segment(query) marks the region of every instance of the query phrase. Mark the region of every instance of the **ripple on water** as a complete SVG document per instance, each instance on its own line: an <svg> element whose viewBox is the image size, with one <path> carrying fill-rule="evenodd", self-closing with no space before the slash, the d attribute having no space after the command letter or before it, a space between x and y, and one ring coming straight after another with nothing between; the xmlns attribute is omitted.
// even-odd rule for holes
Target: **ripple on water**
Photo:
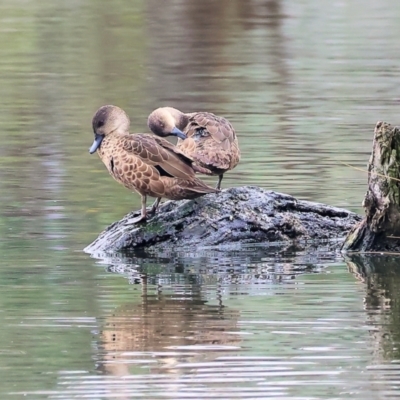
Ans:
<svg viewBox="0 0 400 400"><path fill-rule="evenodd" d="M0 321L0 398L101 399L105 398L174 399L374 399L399 397L400 287L398 261L382 258L376 262L344 259L330 244L296 243L284 250L271 247L187 251L110 256L97 263L79 251L106 226L140 204L140 199L110 179L97 157L89 157L90 119L95 109L106 101L121 105L132 118L132 131L143 131L149 110L162 105L173 105L185 111L209 110L228 117L238 133L242 155L241 163L224 177L223 187L250 184L360 211L367 175L341 164L345 162L364 169L370 154L373 126L378 119L396 123L400 96L399 73L399 2L392 1L194 0L162 2L153 0L118 1L113 3L90 1L26 1L4 0L0 2L2 39L0 43L0 198ZM206 182L215 185L215 178L205 177Z"/></svg>
<svg viewBox="0 0 400 400"><path fill-rule="evenodd" d="M374 361L369 349L371 337L360 294L361 288L343 264L320 265L300 271L301 255L280 255L279 261L265 254L259 262L269 269L269 278L260 283L246 279L257 267L257 262L246 268L233 281L225 278L232 274L237 275L234 263L240 263L240 256L232 259L231 269L218 272L216 281L193 279L195 272L173 274L148 272L155 266L150 262L138 266L137 259L128 257L103 260L108 271L113 264L116 280L104 286L100 300L104 305L104 312L96 321L97 328L92 340L94 370L62 370L57 373L57 381L54 390L32 392L28 394L57 399L82 398L165 398L176 399L219 398L223 399L244 398L314 399L321 398L369 398L381 381L384 365L368 368ZM74 320L54 319L54 329L70 329L82 323L92 324L92 319ZM286 267L286 273L294 277L288 281L272 279L274 274L282 274L282 262ZM135 268L138 275L146 279L138 284L130 279ZM36 325L47 329L46 318L41 318ZM120 299L118 293L129 289L130 296ZM125 286L120 286L120 278L124 277ZM392 370L395 376L397 370L395 365Z"/></svg>

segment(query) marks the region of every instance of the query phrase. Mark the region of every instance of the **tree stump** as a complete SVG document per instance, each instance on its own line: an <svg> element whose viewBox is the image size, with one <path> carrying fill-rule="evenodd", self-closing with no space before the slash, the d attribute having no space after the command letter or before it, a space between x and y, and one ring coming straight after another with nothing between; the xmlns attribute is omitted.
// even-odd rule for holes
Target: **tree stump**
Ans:
<svg viewBox="0 0 400 400"><path fill-rule="evenodd" d="M392 127L389 123L379 122L375 126L372 152L368 167L368 189L363 202L363 206L365 210L365 216L363 220L354 226L347 236L342 247L342 251L349 252L363 252L400 251L400 131L398 127Z"/></svg>

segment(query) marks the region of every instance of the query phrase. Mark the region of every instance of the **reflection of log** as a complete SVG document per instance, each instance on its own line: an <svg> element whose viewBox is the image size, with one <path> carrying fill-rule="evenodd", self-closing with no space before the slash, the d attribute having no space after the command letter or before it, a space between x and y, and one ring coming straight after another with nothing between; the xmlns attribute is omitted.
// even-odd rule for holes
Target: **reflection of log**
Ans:
<svg viewBox="0 0 400 400"><path fill-rule="evenodd" d="M131 252L127 254L95 254L101 259L101 263L107 265L106 272L120 274L129 280L130 284L139 284L145 280L149 285L160 285L160 275L163 284L168 285L182 284L215 285L219 283L235 285L242 284L280 283L293 280L299 274L320 272L326 264L342 260L342 256L337 251L338 242L328 241L324 243L307 243L292 245L286 247L281 244L262 246L258 245L250 246L242 246L232 249L223 249L213 248L196 250L192 252L167 250ZM230 291L225 287L225 291Z"/></svg>
<svg viewBox="0 0 400 400"><path fill-rule="evenodd" d="M289 243L298 240L343 238L356 221L360 220L359 216L349 211L331 206L296 199L289 195L269 191L256 187L238 187L224 190L220 193L207 195L195 200L169 201L161 206L158 213L146 223L134 224L129 222L131 218L137 216L138 212L131 213L109 227L91 244L84 250L90 253L138 248L167 249L175 249L180 246L186 248L190 246L210 246L230 244L277 242Z"/></svg>
<svg viewBox="0 0 400 400"><path fill-rule="evenodd" d="M378 122L375 128L372 153L369 162L368 169L369 173L368 180L368 189L363 202L366 216L360 223L355 225L348 235L341 250L348 251L400 251L400 245L400 175L400 129L383 122Z"/></svg>

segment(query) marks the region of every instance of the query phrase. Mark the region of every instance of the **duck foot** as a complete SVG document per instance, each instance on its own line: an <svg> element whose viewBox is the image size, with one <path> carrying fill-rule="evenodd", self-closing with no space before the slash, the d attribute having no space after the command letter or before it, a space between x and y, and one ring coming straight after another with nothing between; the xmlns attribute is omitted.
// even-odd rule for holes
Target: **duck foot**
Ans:
<svg viewBox="0 0 400 400"><path fill-rule="evenodd" d="M147 217L145 216L140 215L140 216L135 218L131 218L126 221L126 224L135 224L141 222L145 223L147 221Z"/></svg>
<svg viewBox="0 0 400 400"><path fill-rule="evenodd" d="M161 196L160 198L157 198L153 204L151 208L151 209L146 213L151 215L154 216L157 210L161 200Z"/></svg>
<svg viewBox="0 0 400 400"><path fill-rule="evenodd" d="M141 222L146 222L147 216L148 212L147 214L146 204L147 196L145 195L141 195L141 202L142 206L141 210L141 214L139 217L135 218L131 218L126 221L126 223L131 224L135 224ZM159 202L160 201L158 201L157 206ZM153 206L156 204L155 202Z"/></svg>
<svg viewBox="0 0 400 400"><path fill-rule="evenodd" d="M216 189L219 191L221 191L221 185L223 177L223 174L221 174L220 176L219 174L218 184L217 182Z"/></svg>

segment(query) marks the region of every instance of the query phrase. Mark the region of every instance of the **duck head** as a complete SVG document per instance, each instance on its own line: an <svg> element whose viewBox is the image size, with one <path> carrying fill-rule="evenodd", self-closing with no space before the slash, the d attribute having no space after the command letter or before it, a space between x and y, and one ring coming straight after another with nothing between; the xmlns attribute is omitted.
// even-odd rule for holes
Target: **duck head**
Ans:
<svg viewBox="0 0 400 400"><path fill-rule="evenodd" d="M130 120L125 111L120 108L116 106L110 105L105 105L98 109L94 116L92 120L92 125L95 138L93 143L89 150L90 154L92 154L100 147L101 143L105 136L115 133L128 133L130 125Z"/></svg>
<svg viewBox="0 0 400 400"><path fill-rule="evenodd" d="M163 107L155 110L149 115L148 120L148 126L152 132L159 136L163 137L170 136L175 136L183 140L188 137L182 131L188 123L188 118L185 114L174 108L170 107Z"/></svg>

